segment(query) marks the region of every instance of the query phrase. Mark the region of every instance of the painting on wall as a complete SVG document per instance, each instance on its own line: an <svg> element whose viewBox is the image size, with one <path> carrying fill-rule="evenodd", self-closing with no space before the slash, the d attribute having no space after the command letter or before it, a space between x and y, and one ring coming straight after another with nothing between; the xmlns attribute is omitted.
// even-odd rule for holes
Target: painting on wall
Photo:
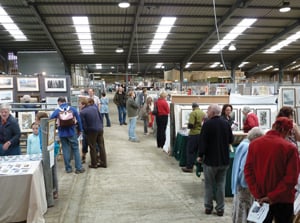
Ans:
<svg viewBox="0 0 300 223"><path fill-rule="evenodd" d="M31 124L32 126L32 124L35 120L35 112L19 112L18 115L18 120L21 132L32 132Z"/></svg>
<svg viewBox="0 0 300 223"><path fill-rule="evenodd" d="M0 88L2 89L9 88L13 88L13 78L11 77L0 77Z"/></svg>
<svg viewBox="0 0 300 223"><path fill-rule="evenodd" d="M271 127L271 110L269 109L256 109L258 119L260 128L265 129L270 129Z"/></svg>
<svg viewBox="0 0 300 223"><path fill-rule="evenodd" d="M38 78L17 78L17 90L20 91L39 91L39 85Z"/></svg>
<svg viewBox="0 0 300 223"><path fill-rule="evenodd" d="M294 107L295 105L295 92L293 88L283 88L282 91L282 106L290 106Z"/></svg>
<svg viewBox="0 0 300 223"><path fill-rule="evenodd" d="M0 93L0 104L2 103L6 103L13 102L13 91L11 90L1 90Z"/></svg>
<svg viewBox="0 0 300 223"><path fill-rule="evenodd" d="M65 92L67 91L66 82L66 78L45 78L45 91L48 92Z"/></svg>
<svg viewBox="0 0 300 223"><path fill-rule="evenodd" d="M183 128L187 128L188 123L189 119L189 116L192 111L192 109L182 109L181 112L181 118L182 116L181 121L181 127Z"/></svg>

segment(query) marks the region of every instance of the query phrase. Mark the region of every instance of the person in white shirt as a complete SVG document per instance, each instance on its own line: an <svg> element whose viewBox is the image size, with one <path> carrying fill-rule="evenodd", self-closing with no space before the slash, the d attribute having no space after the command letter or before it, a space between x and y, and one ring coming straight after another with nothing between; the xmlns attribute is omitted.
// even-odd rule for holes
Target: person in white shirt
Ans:
<svg viewBox="0 0 300 223"><path fill-rule="evenodd" d="M101 106L99 97L95 95L94 90L95 89L90 88L88 91L89 97L93 99L94 101L94 103L97 107L100 112L100 106Z"/></svg>

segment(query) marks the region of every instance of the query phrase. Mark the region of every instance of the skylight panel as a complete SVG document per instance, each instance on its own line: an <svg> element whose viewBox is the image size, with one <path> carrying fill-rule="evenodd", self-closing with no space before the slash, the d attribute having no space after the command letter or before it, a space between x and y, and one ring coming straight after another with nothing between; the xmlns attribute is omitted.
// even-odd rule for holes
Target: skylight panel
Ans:
<svg viewBox="0 0 300 223"><path fill-rule="evenodd" d="M3 8L0 5L0 23L10 34L15 40L20 41L26 41L27 39L27 38L23 33L13 21Z"/></svg>
<svg viewBox="0 0 300 223"><path fill-rule="evenodd" d="M240 23L235 26L229 33L225 35L226 36L210 49L208 53L217 53L222 50L227 46L240 35L254 23L257 19L243 19Z"/></svg>
<svg viewBox="0 0 300 223"><path fill-rule="evenodd" d="M78 37L80 43L81 49L84 54L92 54L94 53L94 49L91 35L90 28L89 24L88 17L82 16L73 16L72 19L75 26L76 33Z"/></svg>
<svg viewBox="0 0 300 223"><path fill-rule="evenodd" d="M289 45L291 43L298 40L300 37L300 31L298 31L298 32L290 36L284 40L283 40L270 48L265 51L264 53L268 53L270 54L274 53L284 47Z"/></svg>
<svg viewBox="0 0 300 223"><path fill-rule="evenodd" d="M162 46L173 26L176 20L176 17L162 17L162 18L158 27L155 34L151 44L148 50L148 53L158 53L162 47Z"/></svg>

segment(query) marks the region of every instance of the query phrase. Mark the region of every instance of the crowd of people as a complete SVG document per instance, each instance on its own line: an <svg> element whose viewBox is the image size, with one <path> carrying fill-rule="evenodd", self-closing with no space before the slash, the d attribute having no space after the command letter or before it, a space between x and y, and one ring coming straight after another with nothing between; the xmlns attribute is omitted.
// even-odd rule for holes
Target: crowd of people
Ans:
<svg viewBox="0 0 300 223"><path fill-rule="evenodd" d="M268 203L270 208L264 223L270 223L274 220L278 223L288 223L293 221L293 204L300 170L299 165L298 141L300 141L300 132L297 125L293 120L294 111L291 107L285 106L280 109L270 131L264 132L259 126L258 116L247 106L242 109L243 115L243 130L248 136L238 144L235 150L231 176L231 186L233 197L232 221L236 223L246 223L248 214L253 201L259 202L259 204ZM232 104L224 104L222 108L217 104L209 105L206 114L195 101L191 104L192 110L190 114L187 126L189 132L186 150L186 166L182 167L183 172L192 173L195 164L199 163L203 166L204 180L204 213L208 215L214 213L220 217L224 215L225 205L225 191L226 177L230 164L230 147L234 140L234 132L236 128L236 123L232 114L233 108ZM57 101L58 105L49 118L58 120L57 125L59 139L63 153L65 173L73 173L71 157L74 157L75 173L79 174L85 172L83 165L89 147L90 161L89 168L107 168L107 161L104 138L104 117L106 121L106 127L112 127L109 115L109 100L103 92L100 99L92 89L88 89L88 96L80 97L79 111L68 104L65 97L58 97ZM166 141L166 130L170 109L167 99L167 93L162 91L157 99L147 95L146 88L137 97L134 91L130 90L126 93L123 88L119 87L112 99L118 110L118 120L120 125L128 125L128 141L136 143L141 142L136 133L137 119L143 120L143 130L145 136L149 135L149 126L153 118L152 112L156 109L155 120L157 128L156 133L156 142L157 148L163 148ZM5 103L0 105L0 156L21 154L19 142L21 133L18 121L10 114L11 106ZM31 125L32 131L27 140L27 154L39 154L42 150L42 143L40 123L41 118L48 118L48 114L44 112L37 112L35 122ZM53 168L53 197L58 199L58 186L56 164L55 162ZM61 119L61 113L72 112L73 123L66 125L67 121ZM82 136L82 158L79 149L78 136ZM59 145L56 140L56 148L54 157L58 155Z"/></svg>

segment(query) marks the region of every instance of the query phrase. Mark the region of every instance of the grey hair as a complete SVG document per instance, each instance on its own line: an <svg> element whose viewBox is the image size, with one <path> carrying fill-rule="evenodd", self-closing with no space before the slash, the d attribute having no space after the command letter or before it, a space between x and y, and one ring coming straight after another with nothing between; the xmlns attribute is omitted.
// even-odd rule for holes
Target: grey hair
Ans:
<svg viewBox="0 0 300 223"><path fill-rule="evenodd" d="M211 104L209 107L212 114L212 116L220 116L221 114L221 109L219 105L217 104Z"/></svg>
<svg viewBox="0 0 300 223"><path fill-rule="evenodd" d="M244 109L242 111L246 113L249 113L251 110L251 108L247 106L242 108Z"/></svg>
<svg viewBox="0 0 300 223"><path fill-rule="evenodd" d="M264 133L259 127L253 127L248 133L247 139L248 137L249 141L251 141L265 134Z"/></svg>
<svg viewBox="0 0 300 223"><path fill-rule="evenodd" d="M0 106L0 110L7 110L11 111L11 105L7 103L2 103Z"/></svg>

